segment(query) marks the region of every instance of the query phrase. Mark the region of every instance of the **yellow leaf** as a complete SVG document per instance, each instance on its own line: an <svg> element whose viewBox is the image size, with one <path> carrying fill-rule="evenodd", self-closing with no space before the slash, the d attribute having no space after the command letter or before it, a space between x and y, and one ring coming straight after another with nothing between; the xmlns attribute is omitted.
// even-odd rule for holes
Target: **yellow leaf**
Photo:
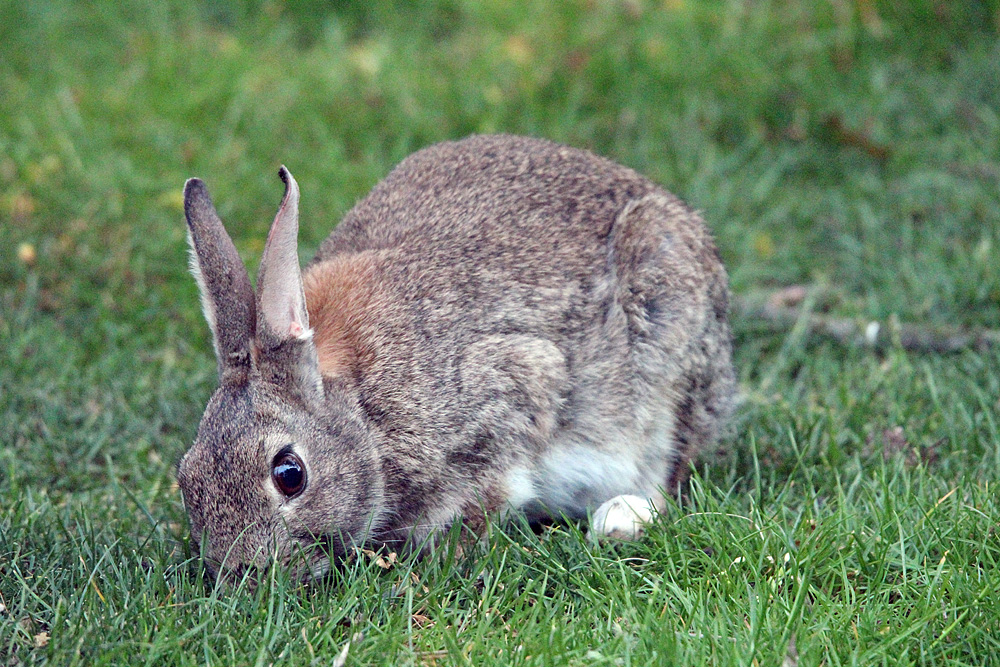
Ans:
<svg viewBox="0 0 1000 667"><path fill-rule="evenodd" d="M23 242L17 247L17 258L23 263L29 266L33 266L37 258L37 253L35 248L31 243Z"/></svg>

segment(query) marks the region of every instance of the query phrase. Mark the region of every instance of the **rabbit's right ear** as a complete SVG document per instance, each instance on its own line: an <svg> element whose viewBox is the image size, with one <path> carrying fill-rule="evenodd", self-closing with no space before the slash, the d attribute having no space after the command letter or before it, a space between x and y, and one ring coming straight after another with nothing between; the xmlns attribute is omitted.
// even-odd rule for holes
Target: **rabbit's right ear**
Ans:
<svg viewBox="0 0 1000 667"><path fill-rule="evenodd" d="M188 240L191 248L190 267L199 287L203 311L211 329L219 368L220 380L230 372L245 373L250 367L250 348L256 326L255 297L246 269L214 208L206 187L200 179L192 178L187 181L184 188L184 205L188 228Z"/></svg>
<svg viewBox="0 0 1000 667"><path fill-rule="evenodd" d="M258 303L258 335L265 343L265 347L273 347L285 341L294 339L306 341L311 337L297 248L299 190L296 182L286 167L282 166L279 171L279 176L287 188L269 233L262 256L257 279Z"/></svg>

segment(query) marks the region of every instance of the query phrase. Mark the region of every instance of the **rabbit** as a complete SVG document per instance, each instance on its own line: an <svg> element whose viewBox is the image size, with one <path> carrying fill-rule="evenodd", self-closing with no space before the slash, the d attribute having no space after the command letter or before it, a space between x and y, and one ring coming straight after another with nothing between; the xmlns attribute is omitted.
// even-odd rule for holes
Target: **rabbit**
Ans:
<svg viewBox="0 0 1000 667"><path fill-rule="evenodd" d="M286 190L263 250L255 290L201 180L189 179L183 189L192 267L214 343L219 379L191 446L178 465L177 477L193 538L212 577L276 563L291 567L296 554L305 554L302 578L320 577L358 545L416 551L457 520L480 532L487 518L518 509L531 521L590 518L590 532L603 537L634 539L685 479L692 457L717 440L734 405L735 382L728 317L728 279L715 244L697 213L639 173L593 154L540 139L495 134L436 144L406 158L344 217L302 272L297 255L299 187L285 166L278 171Z"/></svg>

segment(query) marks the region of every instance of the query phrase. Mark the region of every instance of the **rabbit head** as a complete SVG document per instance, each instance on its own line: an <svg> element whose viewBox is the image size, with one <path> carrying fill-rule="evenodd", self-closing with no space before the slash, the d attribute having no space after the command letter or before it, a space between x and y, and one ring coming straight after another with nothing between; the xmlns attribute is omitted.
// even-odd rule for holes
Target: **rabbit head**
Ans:
<svg viewBox="0 0 1000 667"><path fill-rule="evenodd" d="M201 550L210 574L229 574L272 561L288 564L304 553L308 576L325 572L331 551L338 552L369 529L380 494L379 461L347 388L322 378L309 325L297 253L298 187L284 166L279 173L287 189L269 234L258 273L256 293L202 181L193 178L185 184L184 197L193 272L199 287L204 314L210 326L218 364L219 386L209 401L194 443L178 465L177 476L196 546Z"/></svg>

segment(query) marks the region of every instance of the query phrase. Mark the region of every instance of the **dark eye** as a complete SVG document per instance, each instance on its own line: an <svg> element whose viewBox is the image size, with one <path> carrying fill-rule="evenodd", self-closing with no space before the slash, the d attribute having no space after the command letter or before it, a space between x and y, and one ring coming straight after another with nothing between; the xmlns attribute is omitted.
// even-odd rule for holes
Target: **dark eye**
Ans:
<svg viewBox="0 0 1000 667"><path fill-rule="evenodd" d="M281 452L275 458L272 465L272 478L276 486L285 496L290 498L299 494L305 488L306 476L305 468L300 458L291 452Z"/></svg>

